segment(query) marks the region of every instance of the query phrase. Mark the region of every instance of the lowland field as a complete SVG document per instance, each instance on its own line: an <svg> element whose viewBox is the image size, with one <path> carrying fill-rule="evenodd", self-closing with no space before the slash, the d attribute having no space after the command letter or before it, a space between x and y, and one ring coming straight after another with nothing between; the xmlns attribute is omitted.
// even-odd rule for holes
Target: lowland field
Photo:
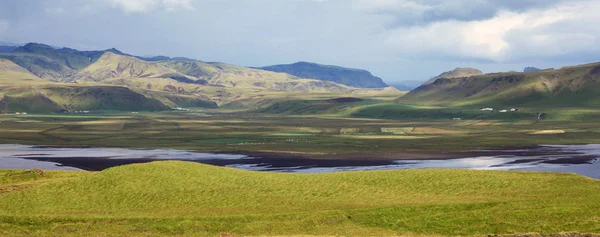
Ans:
<svg viewBox="0 0 600 237"><path fill-rule="evenodd" d="M317 111L296 115L278 111L279 114L239 112L224 112L216 110L200 110L154 113L138 113L110 112L91 114L0 115L0 143L13 144L118 147L133 147L186 149L210 152L253 152L318 155L351 154L369 154L375 156L388 154L466 152L482 149L499 149L507 147L533 146L543 144L587 144L600 142L600 130L596 125L600 118L600 110L571 108L567 109L557 108L532 109L524 108L512 113L485 112L467 108L417 108L407 105L362 101L353 106L343 105L331 108L327 107L324 113ZM547 113L544 120L537 120L538 110Z"/></svg>

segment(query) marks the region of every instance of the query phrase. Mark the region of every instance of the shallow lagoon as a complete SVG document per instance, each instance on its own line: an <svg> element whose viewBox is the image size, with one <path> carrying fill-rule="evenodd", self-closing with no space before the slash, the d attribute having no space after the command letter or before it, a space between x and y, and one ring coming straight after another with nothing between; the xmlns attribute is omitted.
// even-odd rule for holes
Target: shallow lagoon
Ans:
<svg viewBox="0 0 600 237"><path fill-rule="evenodd" d="M164 160L175 160L190 161L214 165L257 171L295 172L308 173L366 170L380 170L422 168L454 168L484 170L520 170L558 172L570 172L594 178L600 179L600 144L570 145L543 146L527 149L502 151L502 155L496 155L440 160L340 160L330 160L266 158L235 154L217 154L183 150L161 149L94 148L71 148L44 146L12 145L0 145L0 169L31 169L35 168L59 170L101 170L115 166ZM497 150L489 153L498 154Z"/></svg>

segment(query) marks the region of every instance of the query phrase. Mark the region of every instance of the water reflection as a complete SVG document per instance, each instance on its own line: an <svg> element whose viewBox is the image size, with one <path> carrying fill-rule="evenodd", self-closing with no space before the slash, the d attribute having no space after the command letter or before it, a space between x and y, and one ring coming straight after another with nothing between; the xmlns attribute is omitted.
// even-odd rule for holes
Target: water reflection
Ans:
<svg viewBox="0 0 600 237"><path fill-rule="evenodd" d="M344 171L406 169L415 168L453 168L487 170L524 170L558 172L571 172L600 179L600 163L598 159L600 155L600 144L585 145L545 146L530 149L510 150L502 151L503 155L485 156L446 160L330 160L267 158L257 157L235 154L216 154L182 150L162 149L89 148L68 148L18 145L0 145L0 168L9 169L30 169L34 168L51 169L68 169L101 170L120 165L149 162L159 160L178 160L191 161L214 165L237 168L245 170L314 173Z"/></svg>

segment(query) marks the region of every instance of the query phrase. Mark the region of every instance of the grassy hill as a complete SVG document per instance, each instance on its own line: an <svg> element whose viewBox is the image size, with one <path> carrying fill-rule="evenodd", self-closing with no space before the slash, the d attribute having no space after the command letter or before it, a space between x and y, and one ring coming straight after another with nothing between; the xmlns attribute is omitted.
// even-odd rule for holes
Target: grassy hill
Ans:
<svg viewBox="0 0 600 237"><path fill-rule="evenodd" d="M489 74L478 76L455 78L439 78L432 83L423 85L398 99L399 102L426 105L453 105L468 106L472 105L483 106L520 106L543 107L561 106L582 107L596 106L600 105L600 62L578 66L566 67L556 70L547 70L524 73L513 72Z"/></svg>
<svg viewBox="0 0 600 237"><path fill-rule="evenodd" d="M53 85L41 84L43 85L7 87L0 87L0 111L7 112L51 113L57 112L60 110L93 110L91 111L106 110L143 111L156 111L169 109L170 108L158 100L146 97L127 88L115 86L74 86L66 84L51 84Z"/></svg>
<svg viewBox="0 0 600 237"><path fill-rule="evenodd" d="M598 222L600 210L599 181L571 174L524 172L445 170L428 169L418 170L326 173L322 174L295 174L251 172L184 162L156 162L147 164L116 167L98 173L78 172L50 172L0 171L0 233L15 236L55 235L78 236L94 235L133 236L164 235L213 236L225 233L236 235L426 235L445 236L468 235L576 232L600 233Z"/></svg>
<svg viewBox="0 0 600 237"><path fill-rule="evenodd" d="M300 62L292 64L268 66L259 68L260 69L269 71L287 73L302 78L316 79L326 81L330 81L349 86L363 88L383 88L388 86L382 79L374 76L369 72L365 70L346 68L337 66L316 64L317 63Z"/></svg>
<svg viewBox="0 0 600 237"><path fill-rule="evenodd" d="M43 82L43 80L33 74L24 68L21 67L13 62L9 60L4 59L0 59L0 82L2 82L2 85L17 84L25 82Z"/></svg>

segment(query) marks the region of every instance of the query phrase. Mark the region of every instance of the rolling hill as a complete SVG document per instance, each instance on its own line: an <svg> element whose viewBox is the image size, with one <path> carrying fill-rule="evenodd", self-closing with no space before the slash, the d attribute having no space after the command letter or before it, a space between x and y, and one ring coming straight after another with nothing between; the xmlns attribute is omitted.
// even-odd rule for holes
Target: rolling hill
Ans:
<svg viewBox="0 0 600 237"><path fill-rule="evenodd" d="M111 168L100 172L32 171L0 171L0 226L0 235L17 236L143 236L226 236L272 236L340 236L481 236L493 234L556 233L564 230L586 233L596 233L600 196L600 182L573 174L553 173L426 169L321 173L317 174L300 174L252 172L179 161L165 161Z"/></svg>
<svg viewBox="0 0 600 237"><path fill-rule="evenodd" d="M489 106L496 105L519 106L596 106L600 105L600 63L594 63L583 65L566 67L556 70L547 70L524 73L514 72L500 73L454 78L439 78L429 84L425 84L402 97L397 100L403 103L429 105L478 105Z"/></svg>
<svg viewBox="0 0 600 237"><path fill-rule="evenodd" d="M333 82L354 87L365 88L383 88L388 86L382 79L374 76L369 72L365 70L346 68L337 66L316 64L317 63L302 62L298 62L293 64L288 64L260 67L259 69L276 72L287 73L302 78L307 78Z"/></svg>
<svg viewBox="0 0 600 237"><path fill-rule="evenodd" d="M0 87L0 111L5 112L51 113L67 110L90 110L94 111L103 110L134 111L157 111L170 109L170 108L156 99L148 98L141 94L124 87L114 86L74 86L58 84L46 85L42 84L29 86L5 87Z"/></svg>

